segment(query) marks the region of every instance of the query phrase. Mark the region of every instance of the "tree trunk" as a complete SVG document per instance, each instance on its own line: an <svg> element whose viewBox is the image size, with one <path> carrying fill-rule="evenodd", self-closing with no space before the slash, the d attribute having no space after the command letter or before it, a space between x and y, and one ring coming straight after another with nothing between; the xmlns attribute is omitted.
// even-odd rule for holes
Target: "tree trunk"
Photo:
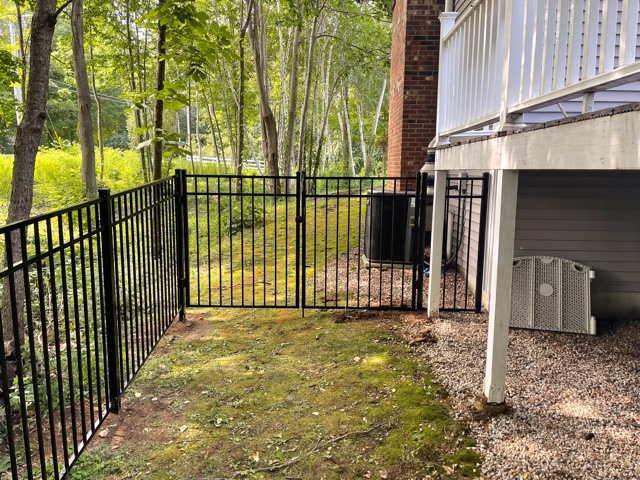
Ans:
<svg viewBox="0 0 640 480"><path fill-rule="evenodd" d="M363 111L362 102L358 100L356 103L356 110L358 122L360 141L363 163L363 167L366 176L368 174L370 167L370 161L367 143L365 139L364 126L364 115Z"/></svg>
<svg viewBox="0 0 640 480"><path fill-rule="evenodd" d="M213 102L208 100L207 96L205 91L202 92L204 98L209 124L211 131L211 136L217 161L216 160L216 164L220 162L220 156L216 134L216 128L214 124L211 110L213 109Z"/></svg>
<svg viewBox="0 0 640 480"><path fill-rule="evenodd" d="M380 93L377 106L372 129L372 137L370 147L370 156L373 157L375 142L375 138L377 133L377 129L379 121L381 111L386 91L387 80L386 76L383 80L383 84ZM364 173L369 176L370 172L368 171Z"/></svg>
<svg viewBox="0 0 640 480"><path fill-rule="evenodd" d="M265 38L264 34L266 27L262 10L262 2L259 0L254 6L254 10L253 21L249 31L254 60L259 97L260 103L263 153L266 162L268 174L275 177L279 176L278 157L277 124L270 103L270 96L268 86L268 79ZM278 179L272 179L272 193L280 193L281 189Z"/></svg>
<svg viewBox="0 0 640 480"><path fill-rule="evenodd" d="M202 158L202 145L200 135L200 122L199 99L199 93L196 89L196 108L195 106L196 114L196 123L195 134L198 153L200 163L202 164L203 159Z"/></svg>
<svg viewBox="0 0 640 480"><path fill-rule="evenodd" d="M102 124L102 105L100 97L98 95L96 84L95 70L92 65L91 73L92 79L92 87L95 103L96 101L96 114L97 120L98 140L100 164L100 180L102 181L104 178L105 161L104 154L104 146ZM93 61L93 49L91 44L90 47L90 60Z"/></svg>
<svg viewBox="0 0 640 480"><path fill-rule="evenodd" d="M356 175L354 160L353 156L352 139L350 122L349 107L349 102L348 87L345 81L343 92L343 109L345 129L346 138L350 173L352 177Z"/></svg>
<svg viewBox="0 0 640 480"><path fill-rule="evenodd" d="M26 89L27 75L28 71L26 61L26 51L24 39L24 33L23 18L20 6L18 2L16 2L16 9L17 19L19 38L19 57L22 65L21 78L20 89L21 87L21 97L20 102L22 103L23 98L25 94Z"/></svg>
<svg viewBox="0 0 640 480"><path fill-rule="evenodd" d="M43 131L46 112L52 40L57 18L56 0L37 0L34 10L30 38L31 48L29 62L29 73L23 118L17 129L12 178L12 188L8 211L7 223L13 223L28 218L31 212L33 197L34 176L36 156ZM24 273L20 270L14 274L14 295L12 299L8 278L4 282L2 300L2 324L7 362L7 372L3 372L11 385L17 368L14 355L15 349L24 344L24 328L23 307L25 296ZM11 235L12 265L22 260L21 240L17 231ZM16 318L12 315L11 308L12 301L16 307L17 314Z"/></svg>
<svg viewBox="0 0 640 480"><path fill-rule="evenodd" d="M319 18L319 12L314 18L310 39L305 85L305 95L301 113L300 136L298 155L298 167L299 171L304 171L304 154L305 148L306 126L311 87L313 68L315 43L317 39L316 33L317 33Z"/></svg>
<svg viewBox="0 0 640 480"><path fill-rule="evenodd" d="M320 131L318 141L317 151L314 164L313 175L316 176L317 174L322 152L323 145L324 141L325 133L327 129L330 110L332 101L335 95L336 88L340 78L338 75L336 78L328 93L326 107L324 112L324 116L322 125Z"/></svg>
<svg viewBox="0 0 640 480"><path fill-rule="evenodd" d="M243 20L244 2L240 3L241 15L241 26L239 34L239 79L238 98L237 121L237 140L236 155L234 159L234 171L235 175L241 175L242 171L244 144L244 135L245 131L244 118L245 88L245 59L244 42L251 17L253 6L253 0L251 0L247 9L247 18ZM236 185L237 191L241 191L242 185L239 180Z"/></svg>
<svg viewBox="0 0 640 480"><path fill-rule="evenodd" d="M83 193L86 198L97 198L96 168L91 106L91 102L84 47L83 16L83 0L74 0L72 4L71 19L73 59L74 71L76 83L78 110L78 126L82 157L82 169Z"/></svg>
<svg viewBox="0 0 640 480"><path fill-rule="evenodd" d="M285 176L293 176L294 152L294 142L296 121L297 103L299 76L299 56L301 40L300 40L302 25L302 14L300 13L298 17L298 23L295 28L293 43L292 64L290 78L290 98L289 102L287 131L285 149L285 168L284 172Z"/></svg>
<svg viewBox="0 0 640 480"><path fill-rule="evenodd" d="M130 75L129 82L131 91L136 93L137 89L135 73L135 64L133 50L133 39L131 33L131 19L129 2L125 2L126 6L127 50L128 48L129 71ZM145 183L150 181L149 169L145 148L139 148L142 172ZM134 119L136 130L140 131L143 126L142 118L139 107L134 107ZM142 133L138 133L137 136L138 144L142 144L145 140L145 135ZM146 120L145 118L144 126L146 129Z"/></svg>
<svg viewBox="0 0 640 480"><path fill-rule="evenodd" d="M164 58L166 37L166 25L158 21L158 27L157 52L158 56L156 76L156 96L154 112L154 130L153 135L155 139L153 143L153 180L159 180L162 176L163 141L157 139L163 135L163 100L157 96L164 88L164 84L166 68L166 62ZM166 0L158 0L158 5L163 5Z"/></svg>

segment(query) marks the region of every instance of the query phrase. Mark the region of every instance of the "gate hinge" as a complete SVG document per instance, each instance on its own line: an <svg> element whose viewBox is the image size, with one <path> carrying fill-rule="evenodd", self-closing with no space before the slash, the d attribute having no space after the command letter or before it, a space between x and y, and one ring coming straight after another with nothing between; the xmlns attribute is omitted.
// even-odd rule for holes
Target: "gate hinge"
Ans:
<svg viewBox="0 0 640 480"><path fill-rule="evenodd" d="M179 288L185 288L187 284L187 279L185 278L179 278L178 280L178 284Z"/></svg>
<svg viewBox="0 0 640 480"><path fill-rule="evenodd" d="M299 215L298 215L295 217L296 223L301 224L303 221L303 216Z"/></svg>

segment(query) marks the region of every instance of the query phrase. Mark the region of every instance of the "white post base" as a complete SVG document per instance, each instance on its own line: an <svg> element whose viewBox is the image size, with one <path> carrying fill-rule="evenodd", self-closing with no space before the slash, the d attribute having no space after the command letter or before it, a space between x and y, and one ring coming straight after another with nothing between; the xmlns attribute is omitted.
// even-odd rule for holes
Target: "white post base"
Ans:
<svg viewBox="0 0 640 480"><path fill-rule="evenodd" d="M494 173L497 177L495 197L495 218L490 238L494 245L491 267L489 322L484 392L487 402L491 404L499 404L505 402L505 388L508 338L511 301L511 291L515 225L518 182L518 170L500 170Z"/></svg>

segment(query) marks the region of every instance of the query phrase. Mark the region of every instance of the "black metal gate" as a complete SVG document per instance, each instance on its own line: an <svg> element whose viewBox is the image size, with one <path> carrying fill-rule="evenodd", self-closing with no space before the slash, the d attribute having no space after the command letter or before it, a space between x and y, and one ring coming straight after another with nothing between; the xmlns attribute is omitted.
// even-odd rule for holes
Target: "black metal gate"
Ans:
<svg viewBox="0 0 640 480"><path fill-rule="evenodd" d="M432 195L430 189L431 178L422 173L413 178L331 177L306 177L302 172L293 177L264 177L221 175L187 175L185 171L177 171L184 198L180 221L185 245L184 273L187 307L232 307L356 309L420 309L426 302L426 278L430 272L429 255ZM458 179L448 179L446 203L448 226L445 230L447 246L455 241L456 249L447 248L441 269L444 281L441 308L445 310L478 310L480 303L473 301L473 290L481 289L486 203L485 178L465 178L468 186L462 189ZM467 273L478 273L475 289L469 286ZM451 285L455 292L444 292ZM478 221L483 225L478 234Z"/></svg>

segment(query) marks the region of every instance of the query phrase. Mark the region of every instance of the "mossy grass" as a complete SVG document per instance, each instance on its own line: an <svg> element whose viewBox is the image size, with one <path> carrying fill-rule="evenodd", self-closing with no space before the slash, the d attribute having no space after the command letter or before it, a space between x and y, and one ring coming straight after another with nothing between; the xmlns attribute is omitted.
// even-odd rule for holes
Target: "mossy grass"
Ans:
<svg viewBox="0 0 640 480"><path fill-rule="evenodd" d="M380 478L463 478L479 476L479 457L460 425L450 418L441 387L433 382L430 370L390 333L390 322L377 316L339 324L330 312L311 312L303 319L297 310L223 309L192 312L186 325L175 324L124 396L123 405L140 407L148 413L148 433L134 433L132 443L111 441L111 449L99 444L86 453L77 469L91 469L92 459L97 459L108 473L94 478L120 478L124 475L163 479L192 478L301 478L305 479ZM164 420L160 424L170 432L155 439L154 433L158 428L156 413ZM276 466L275 472L263 471ZM276 467L290 463L288 468Z"/></svg>

